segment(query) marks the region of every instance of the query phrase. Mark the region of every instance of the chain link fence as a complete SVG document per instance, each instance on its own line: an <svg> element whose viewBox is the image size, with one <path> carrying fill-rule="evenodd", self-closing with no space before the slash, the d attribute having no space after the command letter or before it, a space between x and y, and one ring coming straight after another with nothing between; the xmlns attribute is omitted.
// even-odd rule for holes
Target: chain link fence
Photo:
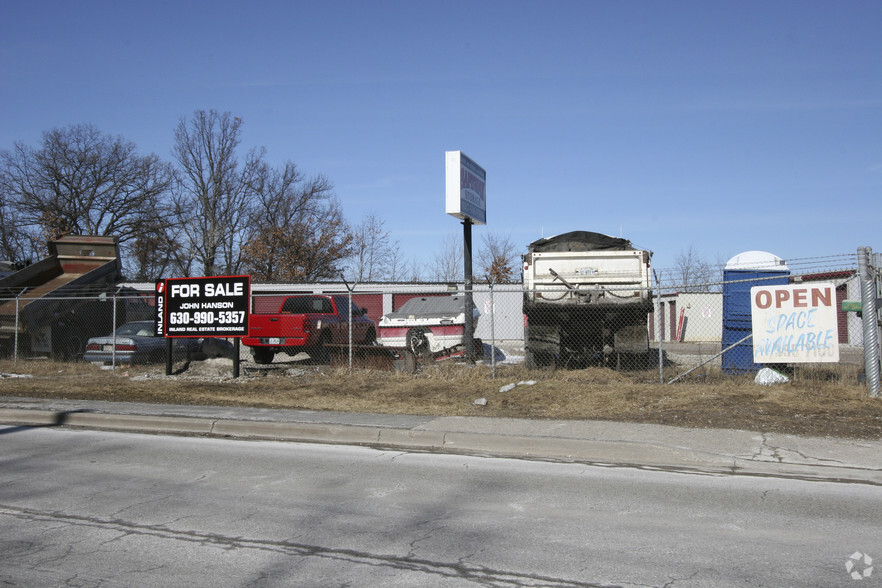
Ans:
<svg viewBox="0 0 882 588"><path fill-rule="evenodd" d="M691 375L756 373L764 365L754 363L750 290L755 287L791 286L802 292L811 293L820 285L831 286L834 294L828 301L835 307L836 319L834 338L839 350L839 361L835 364L848 370L865 366L865 325L869 318L875 334L879 324L877 312L861 313L846 310L848 301L860 301L864 284L871 284L874 291L879 287L882 257L869 253L868 270L863 275L859 270L859 259L868 253L862 249L856 254L789 260L785 263L754 266L733 264L719 270L719 280L684 286L657 276L657 294L649 321L650 338L658 354L659 381L671 383ZM878 365L878 345L874 343L868 347L877 358L868 360L867 366ZM776 368L787 368L776 364Z"/></svg>
<svg viewBox="0 0 882 588"><path fill-rule="evenodd" d="M152 293L146 294L131 291L126 293L112 292L90 293L85 289L83 292L72 292L65 296L31 296L27 291L15 297L0 298L0 355L13 361L50 358L59 361L82 361L88 338L110 335L120 326L127 322L153 320Z"/></svg>
<svg viewBox="0 0 882 588"><path fill-rule="evenodd" d="M836 337L840 366L854 366L865 371L868 385L878 395L879 380L878 313L875 302L880 295L882 257L864 247L855 254L793 260L766 268L720 268L718 278L702 283L678 284L663 271L654 271L651 289L606 282L591 289L575 287L564 277L539 289L527 290L520 284L475 284L471 295L474 306L474 336L479 340L470 358L465 340L465 312L453 312L439 301L467 298L461 284L374 284L350 286L338 283L299 285L252 285L252 314L277 313L285 297L318 294L344 296L374 324L378 346L408 351L424 362L456 357L472 359L492 367L523 364L530 369L580 369L599 366L633 374L645 381L672 383L694 375L751 373L762 367L753 363L749 288L766 284L833 284L837 318ZM0 353L15 362L46 357L62 361L83 361L88 338L112 335L119 326L135 321L153 321L153 284L130 284L113 291L84 295L73 293L62 297L30 296L27 291L0 298ZM295 361L301 350L293 346L278 355L273 362ZM353 349L374 342L357 341L344 355L352 366ZM248 346L241 346L241 361L254 362ZM429 301L410 305L419 311L406 313L408 301ZM847 310L849 300L859 308L862 312Z"/></svg>

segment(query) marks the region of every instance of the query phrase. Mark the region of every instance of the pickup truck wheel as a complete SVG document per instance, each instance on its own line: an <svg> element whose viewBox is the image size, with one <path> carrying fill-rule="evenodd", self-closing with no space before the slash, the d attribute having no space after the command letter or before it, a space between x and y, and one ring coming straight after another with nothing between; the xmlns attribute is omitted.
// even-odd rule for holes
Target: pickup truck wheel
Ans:
<svg viewBox="0 0 882 588"><path fill-rule="evenodd" d="M315 350L310 352L311 358L315 361L322 364L330 363L330 351L327 345L331 342L330 337L326 332L321 338L319 345Z"/></svg>
<svg viewBox="0 0 882 588"><path fill-rule="evenodd" d="M252 355L255 363L260 364L268 364L272 363L275 354L273 350L258 347L254 347L252 350Z"/></svg>

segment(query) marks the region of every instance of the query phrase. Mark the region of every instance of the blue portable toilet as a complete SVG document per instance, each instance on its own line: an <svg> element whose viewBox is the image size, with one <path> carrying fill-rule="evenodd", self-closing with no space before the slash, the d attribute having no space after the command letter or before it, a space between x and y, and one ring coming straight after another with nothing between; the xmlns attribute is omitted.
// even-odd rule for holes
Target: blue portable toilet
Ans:
<svg viewBox="0 0 882 588"><path fill-rule="evenodd" d="M790 271L782 259L770 253L759 251L749 251L739 254L730 259L724 268L723 299L723 320L722 349L725 350L722 357L722 368L724 373L734 374L758 371L762 366L753 362L753 345L752 338L743 339L752 333L752 324L750 290L753 286L764 285L785 285L789 283Z"/></svg>

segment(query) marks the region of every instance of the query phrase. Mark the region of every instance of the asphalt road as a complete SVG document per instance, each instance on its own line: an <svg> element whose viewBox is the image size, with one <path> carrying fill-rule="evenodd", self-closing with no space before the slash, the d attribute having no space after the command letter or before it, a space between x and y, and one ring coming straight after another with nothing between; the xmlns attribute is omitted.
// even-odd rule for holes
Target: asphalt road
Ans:
<svg viewBox="0 0 882 588"><path fill-rule="evenodd" d="M167 585L226 586L820 586L855 585L845 566L863 573L869 566L852 554L882 555L882 495L876 485L756 476L665 472L657 470L269 441L249 441L11 426L0 428L0 584L103 586ZM882 571L864 578L867 586L880 581Z"/></svg>

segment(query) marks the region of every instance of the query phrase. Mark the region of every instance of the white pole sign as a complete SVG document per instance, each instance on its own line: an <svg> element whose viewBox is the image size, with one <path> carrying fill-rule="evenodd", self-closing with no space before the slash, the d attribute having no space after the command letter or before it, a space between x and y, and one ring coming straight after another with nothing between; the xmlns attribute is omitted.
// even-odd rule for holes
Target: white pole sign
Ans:
<svg viewBox="0 0 882 588"><path fill-rule="evenodd" d="M469 219L474 224L486 225L486 171L460 151L446 151L445 173L446 183L446 213L463 220Z"/></svg>
<svg viewBox="0 0 882 588"><path fill-rule="evenodd" d="M751 302L753 345L754 363L796 363L839 362L839 354L835 286L831 283L819 283L810 285L756 286L751 288Z"/></svg>

